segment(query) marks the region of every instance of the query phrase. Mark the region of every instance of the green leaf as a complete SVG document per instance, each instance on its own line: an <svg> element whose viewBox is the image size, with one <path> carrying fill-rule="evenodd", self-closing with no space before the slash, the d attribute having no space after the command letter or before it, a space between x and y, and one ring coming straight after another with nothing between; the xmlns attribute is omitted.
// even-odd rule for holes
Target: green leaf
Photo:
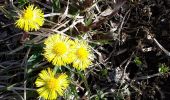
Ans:
<svg viewBox="0 0 170 100"><path fill-rule="evenodd" d="M106 69L105 69L101 70L101 72L102 76L106 76L108 74L108 70Z"/></svg>
<svg viewBox="0 0 170 100"><path fill-rule="evenodd" d="M43 48L43 44L34 44L32 43L31 45L31 41L30 43L27 43L23 46L30 48L31 46L32 50L31 48L31 53L29 54L33 54L28 58L27 63L28 67L27 68L27 74L31 74L34 70L36 70L37 65L39 65L43 59L43 54L42 56Z"/></svg>
<svg viewBox="0 0 170 100"><path fill-rule="evenodd" d="M21 5L23 5L27 3L29 1L27 0L18 0L18 3Z"/></svg>
<svg viewBox="0 0 170 100"><path fill-rule="evenodd" d="M134 60L135 64L138 66L142 65L142 63L139 57L136 56Z"/></svg>
<svg viewBox="0 0 170 100"><path fill-rule="evenodd" d="M169 70L169 67L164 64L159 64L159 68L158 71L163 74L169 72L170 68Z"/></svg>
<svg viewBox="0 0 170 100"><path fill-rule="evenodd" d="M76 88L76 85L72 84L70 84L68 89L67 90L64 95L65 100L71 100L71 98L75 98L73 99L78 100L79 94L78 96L78 92Z"/></svg>
<svg viewBox="0 0 170 100"><path fill-rule="evenodd" d="M29 66L28 69L27 73L31 73L34 69L36 64L38 64L41 60L42 62L43 56L42 57L41 52L37 53L33 53L30 57L27 62L28 66Z"/></svg>
<svg viewBox="0 0 170 100"><path fill-rule="evenodd" d="M56 12L57 11L61 8L60 4L60 0L53 0L53 8Z"/></svg>
<svg viewBox="0 0 170 100"><path fill-rule="evenodd" d="M85 25L87 26L91 25L91 24L93 20L92 21L93 16L94 15L91 16L85 20Z"/></svg>

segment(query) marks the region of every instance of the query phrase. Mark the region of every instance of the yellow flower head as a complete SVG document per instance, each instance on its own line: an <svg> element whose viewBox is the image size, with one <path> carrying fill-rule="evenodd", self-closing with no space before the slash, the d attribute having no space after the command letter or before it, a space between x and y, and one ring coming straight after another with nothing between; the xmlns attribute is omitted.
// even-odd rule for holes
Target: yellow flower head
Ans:
<svg viewBox="0 0 170 100"><path fill-rule="evenodd" d="M93 55L92 54L89 46L88 43L82 40L75 40L75 44L74 55L73 67L74 67L79 70L84 70L89 67L89 66L92 62L90 61L93 59Z"/></svg>
<svg viewBox="0 0 170 100"><path fill-rule="evenodd" d="M70 38L62 35L56 34L49 36L45 41L44 55L46 59L50 62L52 62L53 65L61 66L64 65L71 63L73 60L73 56L72 58L73 54L72 47L73 41L69 39Z"/></svg>
<svg viewBox="0 0 170 100"><path fill-rule="evenodd" d="M42 70L40 74L39 72L39 77L37 78L35 83L36 85L36 87L38 87L37 91L41 97L43 97L45 99L53 100L57 98L59 96L57 95L63 96L64 91L65 91L69 84L69 82L67 78L69 77L64 73L61 74L56 77L55 76L55 75L49 67L47 70Z"/></svg>
<svg viewBox="0 0 170 100"><path fill-rule="evenodd" d="M40 29L40 26L42 26L44 22L44 15L41 9L39 9L33 5L29 5L29 6L21 12L23 13L19 15L19 19L17 20L15 24L16 24L17 27L22 29L27 32L29 31L36 30Z"/></svg>

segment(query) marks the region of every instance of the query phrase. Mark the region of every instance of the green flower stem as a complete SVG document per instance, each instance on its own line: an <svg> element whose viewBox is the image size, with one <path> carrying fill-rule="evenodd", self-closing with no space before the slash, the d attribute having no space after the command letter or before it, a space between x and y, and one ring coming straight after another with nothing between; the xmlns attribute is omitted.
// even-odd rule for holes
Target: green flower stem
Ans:
<svg viewBox="0 0 170 100"><path fill-rule="evenodd" d="M82 71L75 71L69 68L69 66L65 66L65 68L66 68L72 72L79 75L82 79L84 81L85 87L89 93L88 94L88 95L90 99L91 92L89 86L88 88L88 83L86 77L80 72Z"/></svg>
<svg viewBox="0 0 170 100"><path fill-rule="evenodd" d="M82 71L77 70L79 71L75 71L69 68L69 66L65 66L65 68L66 68L72 72L79 75L82 79L84 82L85 87L89 93L88 94L88 95L90 99L91 92L89 87L88 84L86 77L80 72Z"/></svg>
<svg viewBox="0 0 170 100"><path fill-rule="evenodd" d="M91 92L89 86L88 88L88 83L86 78L79 70L78 73L84 82L85 86L85 87L89 93L88 94L88 95L90 99Z"/></svg>
<svg viewBox="0 0 170 100"><path fill-rule="evenodd" d="M56 74L56 73L60 67L56 66L55 66L53 70L53 73Z"/></svg>

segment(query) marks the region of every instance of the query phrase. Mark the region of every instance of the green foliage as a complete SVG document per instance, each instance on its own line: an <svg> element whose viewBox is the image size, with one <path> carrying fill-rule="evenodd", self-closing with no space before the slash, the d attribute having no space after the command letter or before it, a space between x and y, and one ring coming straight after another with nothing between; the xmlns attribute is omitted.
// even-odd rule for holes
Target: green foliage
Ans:
<svg viewBox="0 0 170 100"><path fill-rule="evenodd" d="M57 11L61 8L60 4L60 0L52 0L53 2L53 8L56 12Z"/></svg>
<svg viewBox="0 0 170 100"><path fill-rule="evenodd" d="M158 71L163 74L169 72L170 68L169 70L169 67L164 64L159 64L159 68Z"/></svg>
<svg viewBox="0 0 170 100"><path fill-rule="evenodd" d="M29 1L27 0L18 0L18 3L21 5L23 5L27 3Z"/></svg>
<svg viewBox="0 0 170 100"><path fill-rule="evenodd" d="M39 64L43 59L43 57L41 53L43 49L42 50L42 45L33 45L32 50L34 50L30 53L33 54L28 58L27 63L28 66L27 73L31 73L35 68L37 64ZM28 46L30 45L25 45Z"/></svg>
<svg viewBox="0 0 170 100"><path fill-rule="evenodd" d="M85 19L85 25L88 26L92 23L93 19L92 21L93 16L94 15L90 16L89 18Z"/></svg>
<svg viewBox="0 0 170 100"><path fill-rule="evenodd" d="M71 84L64 95L64 97L66 100L70 100L74 98L76 100L78 100L78 96L79 98L77 91L76 86Z"/></svg>
<svg viewBox="0 0 170 100"><path fill-rule="evenodd" d="M41 55L40 53L38 53L31 55L30 58L29 58L27 63L29 64L27 65L32 65L41 60L42 59L38 59L42 56Z"/></svg>
<svg viewBox="0 0 170 100"><path fill-rule="evenodd" d="M39 53L35 53L37 54L32 54L28 60L27 63L29 67L28 68L27 73L31 73L34 69L36 64L38 64L43 58L41 54Z"/></svg>
<svg viewBox="0 0 170 100"><path fill-rule="evenodd" d="M142 63L139 57L136 56L134 60L135 64L138 66L142 65Z"/></svg>
<svg viewBox="0 0 170 100"><path fill-rule="evenodd" d="M106 76L108 74L108 70L106 69L105 69L101 70L101 72L102 76Z"/></svg>

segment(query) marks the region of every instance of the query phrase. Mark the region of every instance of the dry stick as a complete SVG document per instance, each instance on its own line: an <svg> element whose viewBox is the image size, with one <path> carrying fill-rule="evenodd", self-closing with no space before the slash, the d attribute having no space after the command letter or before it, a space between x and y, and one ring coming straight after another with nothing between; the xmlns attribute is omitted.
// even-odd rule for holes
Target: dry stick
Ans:
<svg viewBox="0 0 170 100"><path fill-rule="evenodd" d="M23 49L24 49L25 46L23 45L9 52L7 52L7 55L10 55L14 53Z"/></svg>
<svg viewBox="0 0 170 100"><path fill-rule="evenodd" d="M13 50L8 52L3 52L6 53L8 54L6 55L10 55L15 53L25 48L25 45L23 45ZM36 43L34 42L38 40L36 39L40 39L40 35L38 38L38 36L34 38L35 39L29 40L27 43L26 41L27 44L34 43ZM1 52L0 54L1 56ZM30 33L29 32L29 34L30 34Z"/></svg>
<svg viewBox="0 0 170 100"><path fill-rule="evenodd" d="M120 28L118 30L119 40L121 40L121 31L124 24L125 19L126 17L129 13L131 9L129 9L125 14L125 16L124 16L122 21L120 25ZM119 41L119 46L121 44Z"/></svg>
<svg viewBox="0 0 170 100"><path fill-rule="evenodd" d="M59 23L63 21L67 16L68 14L69 4L69 0L67 2L67 6L65 10L64 14L62 14L60 19L59 22Z"/></svg>
<svg viewBox="0 0 170 100"><path fill-rule="evenodd" d="M13 92L21 98L21 100L25 100L24 99L16 90L12 90Z"/></svg>
<svg viewBox="0 0 170 100"><path fill-rule="evenodd" d="M49 14L45 14L44 17L48 17L57 16L55 15L60 16L64 14L62 13L51 13ZM78 16L80 15L74 16L69 14L68 13L66 17L71 18L76 18L81 19L85 17L83 16Z"/></svg>
<svg viewBox="0 0 170 100"><path fill-rule="evenodd" d="M95 6L97 11L99 12L97 13L101 13L101 12L97 4Z"/></svg>
<svg viewBox="0 0 170 100"><path fill-rule="evenodd" d="M24 81L25 79L24 84L24 100L26 100L26 81L27 83L26 79L27 67L27 62L28 56L31 50L31 47L30 47L27 52L21 64L21 67L24 66Z"/></svg>
<svg viewBox="0 0 170 100"><path fill-rule="evenodd" d="M7 87L7 90L24 90L24 88L20 87ZM28 88L25 89L31 91L36 91L36 89ZM0 85L0 88L6 88L6 86Z"/></svg>
<svg viewBox="0 0 170 100"><path fill-rule="evenodd" d="M134 52L133 52L127 62L124 69L121 77L120 80L121 81L120 84L118 91L119 92L120 91L120 87L123 85L123 81L125 77L124 76L126 72L127 67L131 61L132 58L134 54Z"/></svg>
<svg viewBox="0 0 170 100"><path fill-rule="evenodd" d="M75 22L72 23L74 24L72 24L68 27L61 31L62 32L64 33L65 32L71 28L73 28L76 24L80 23L84 23L84 21L85 20L81 19Z"/></svg>
<svg viewBox="0 0 170 100"><path fill-rule="evenodd" d="M84 12L89 12L92 8L96 7L97 3L101 2L99 1L105 1L103 0L98 0L94 2L91 6L86 8L82 11L81 10L82 14ZM99 11L98 8L97 11Z"/></svg>
<svg viewBox="0 0 170 100"><path fill-rule="evenodd" d="M66 23L67 24L71 21L69 20L63 23L63 24L53 30L57 30L63 27L66 27Z"/></svg>
<svg viewBox="0 0 170 100"><path fill-rule="evenodd" d="M45 36L47 37L52 34L51 33L52 31L54 35L56 33L59 34L70 37L72 39L77 39L68 35L63 32L56 30L52 29L49 29L41 28L49 31L47 35ZM54 32L55 32L55 33L54 34Z"/></svg>
<svg viewBox="0 0 170 100"><path fill-rule="evenodd" d="M133 52L130 57L126 64L124 69L123 72L122 77L121 75L121 80L123 81L125 77L124 76L126 72L126 70L128 66L131 61L132 58L134 54L134 52ZM121 83L120 87L123 83L124 82L122 82Z"/></svg>
<svg viewBox="0 0 170 100"><path fill-rule="evenodd" d="M65 34L63 33L65 32L76 25L78 23L81 23L79 21L76 23L73 23L72 25L65 29L61 31L59 31L57 30L63 27L68 23L69 23L70 19L69 21L66 21L65 23L54 29L51 30L53 31L61 34ZM74 16L67 14L65 14L64 13L65 17L71 18L78 19L82 20L83 19L83 16L79 16L79 15ZM44 15L44 17L49 17L57 15L59 16L64 15L61 13L52 13ZM81 22L82 23L84 21L81 21ZM64 16L62 16L62 17L63 17ZM62 18L62 20L63 20L63 19Z"/></svg>
<svg viewBox="0 0 170 100"><path fill-rule="evenodd" d="M13 37L23 34L22 31L21 33L15 34L8 37L2 40L0 40L0 42L2 42L7 40Z"/></svg>
<svg viewBox="0 0 170 100"><path fill-rule="evenodd" d="M32 0L32 2L36 2L45 7L48 9L52 9L52 7L47 5L47 4L40 2L42 1L36 0Z"/></svg>
<svg viewBox="0 0 170 100"><path fill-rule="evenodd" d="M147 34L147 35L151 37L160 49L168 56L170 56L170 52L163 47L156 39L156 38L153 37L147 28L144 28L144 30Z"/></svg>
<svg viewBox="0 0 170 100"><path fill-rule="evenodd" d="M164 100L165 99L165 95L164 94L158 86L159 85L155 85L156 90L157 89L161 96L161 100Z"/></svg>
<svg viewBox="0 0 170 100"><path fill-rule="evenodd" d="M141 95L142 95L142 91L138 88L132 84L133 81L128 84L128 85L136 91Z"/></svg>
<svg viewBox="0 0 170 100"><path fill-rule="evenodd" d="M99 26L113 17L113 15L115 15L118 11L120 8L121 7L123 6L126 1L124 0L116 5L115 6L115 7L109 15L105 16L101 16L100 20L96 22L94 22L89 26L93 29L100 27Z"/></svg>
<svg viewBox="0 0 170 100"><path fill-rule="evenodd" d="M77 86L78 87L83 91L84 91L84 88L74 81L71 81L72 84Z"/></svg>
<svg viewBox="0 0 170 100"><path fill-rule="evenodd" d="M153 39L154 41L161 50L168 56L170 56L170 52L165 49L154 37Z"/></svg>
<svg viewBox="0 0 170 100"><path fill-rule="evenodd" d="M132 80L141 80L148 79L159 76L164 75L161 73L157 73L155 74L154 74L146 76L137 77ZM170 74L170 72L166 73L169 74Z"/></svg>
<svg viewBox="0 0 170 100"><path fill-rule="evenodd" d="M118 29L119 39L121 42L120 38L121 30L124 24L125 19L129 13L131 9L130 9L126 12L125 16L124 16L122 21L120 25L120 28ZM114 52L114 50L111 50L113 51L109 54L109 58L108 56L104 61L105 62L109 60L112 56L112 55ZM120 41L119 44L120 46Z"/></svg>

